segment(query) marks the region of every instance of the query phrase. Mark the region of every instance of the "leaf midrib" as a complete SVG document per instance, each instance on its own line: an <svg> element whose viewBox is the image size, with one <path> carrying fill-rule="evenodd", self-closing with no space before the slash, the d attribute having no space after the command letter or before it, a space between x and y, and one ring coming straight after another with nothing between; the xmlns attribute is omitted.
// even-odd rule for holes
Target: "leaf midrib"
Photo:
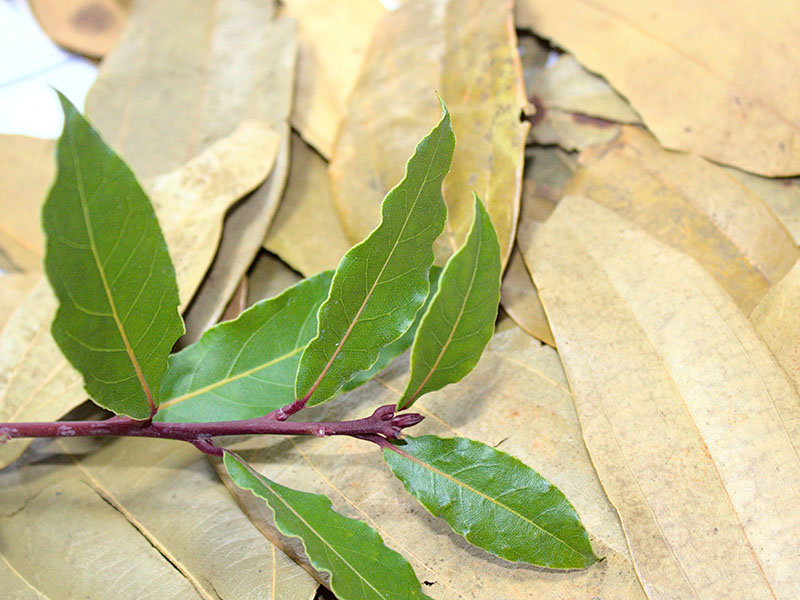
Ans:
<svg viewBox="0 0 800 600"><path fill-rule="evenodd" d="M67 128L68 138L73 161L79 198L81 205L84 222L89 240L90 249L108 301L113 318L137 377L144 392L151 412L155 411L155 405L153 397L123 326L118 313L116 305L106 278L102 262L99 257L93 232L83 180L79 167L79 157L71 128Z"/></svg>
<svg viewBox="0 0 800 600"><path fill-rule="evenodd" d="M214 390L220 387L249 376L259 371L292 357L301 351L305 349L305 346L300 346L290 352L275 358L272 360L232 376L227 377L223 379L188 393L182 395L160 404L161 409L166 408L197 396Z"/></svg>
<svg viewBox="0 0 800 600"><path fill-rule="evenodd" d="M434 363L420 385L409 399L408 402L403 405L401 409L408 408L416 399L435 371L444 355L448 349L460 322L473 288L479 262L479 258L483 241L482 237L479 234L476 255L476 259L474 262L468 290L464 297L457 317L454 322L449 335ZM436 296L442 293L443 286L440 286ZM445 272L442 275L442 283L445 283L444 278ZM431 302L432 307L436 297Z"/></svg>
<svg viewBox="0 0 800 600"><path fill-rule="evenodd" d="M423 180L419 187L411 209L407 214L400 232L396 237L389 253L365 298L340 341L333 354L316 380L304 397L306 399L310 399L325 376L345 344L347 340L376 287L386 267L393 256L398 244L404 233L410 218L417 205L423 189L428 181L428 176L434 161L432 158L428 163ZM439 131L435 141L435 145L432 154L435 156L438 150L443 134ZM407 180L407 174L403 181Z"/></svg>
<svg viewBox="0 0 800 600"><path fill-rule="evenodd" d="M344 557L310 524L269 485L268 480L252 468L248 463L241 461L240 464L253 474L269 491L276 498L293 514L313 533L317 536L317 538L348 566L352 572L356 574L357 576L381 597L388 600L389 599L376 588Z"/></svg>
<svg viewBox="0 0 800 600"><path fill-rule="evenodd" d="M510 507L483 493L464 482L438 469L431 465L420 460L406 452L398 452L398 454L407 458L427 469L449 480L471 492L506 510L526 522L531 524L537 529L556 540L580 556L586 558L585 554L572 546L567 542L516 511ZM388 449L384 451L395 451Z"/></svg>

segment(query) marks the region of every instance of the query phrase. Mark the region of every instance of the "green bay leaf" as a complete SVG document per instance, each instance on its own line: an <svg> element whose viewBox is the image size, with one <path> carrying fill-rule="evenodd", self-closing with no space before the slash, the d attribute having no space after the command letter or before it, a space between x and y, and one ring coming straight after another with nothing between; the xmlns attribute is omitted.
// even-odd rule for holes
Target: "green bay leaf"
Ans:
<svg viewBox="0 0 800 600"><path fill-rule="evenodd" d="M523 561L534 565L556 569L586 568L599 560L593 553L587 534L575 510L560 490L516 458L479 442L463 438L441 438L429 435L415 438L408 436L398 448L402 453L386 448L383 453L385 461L411 494L415 497L434 515L445 519L456 532L462 535L471 543L509 561Z"/></svg>
<svg viewBox="0 0 800 600"><path fill-rule="evenodd" d="M329 296L319 311L318 335L303 352L296 382L297 398L307 398L309 406L319 404L333 397L356 372L369 368L375 363L381 348L399 337L409 328L428 295L428 272L433 261L432 242L444 231L446 208L442 195L442 182L450 166L455 142L448 113L442 103L443 116L440 121L419 144L407 164L405 178L387 194L382 207L382 222L366 239L349 250L340 262L333 279Z"/></svg>
<svg viewBox="0 0 800 600"><path fill-rule="evenodd" d="M313 567L330 575L330 587L340 600L412 600L429 598L421 592L421 585L408 562L398 553L385 546L379 534L364 522L346 517L332 509L331 501L324 495L298 491L278 484L261 475L235 454L226 451L224 458L226 470L235 484L264 500L273 512L275 524L284 535L300 538Z"/></svg>
<svg viewBox="0 0 800 600"><path fill-rule="evenodd" d="M364 384L386 368L392 361L411 347L422 317L438 288L438 280L442 270L440 266L432 266L429 275L430 290L425 303L418 312L411 326L400 338L381 348L377 361L368 369L360 372L353 376L343 387L343 391L350 391Z"/></svg>
<svg viewBox="0 0 800 600"><path fill-rule="evenodd" d="M333 271L325 271L298 283L277 296L257 303L234 320L222 323L206 331L197 342L170 357L169 366L162 385L162 406L155 420L171 422L206 422L247 419L261 416L294 401L294 383L302 351L316 332L316 315L330 288Z"/></svg>
<svg viewBox="0 0 800 600"><path fill-rule="evenodd" d="M399 409L407 408L422 395L459 381L474 368L493 333L500 293L501 258L499 243L490 216L476 195L473 222L463 246L449 259L442 273L438 289L420 323L411 352L411 375L405 391L397 405Z"/></svg>
<svg viewBox="0 0 800 600"><path fill-rule="evenodd" d="M91 126L65 97L60 96L65 118L63 132L57 147L57 176L43 208L42 221L46 236L45 269L60 304L52 326L53 336L66 357L83 376L87 392L96 403L115 412L139 419L147 418L158 403L160 387L170 349L184 329L178 310L179 301L175 272L153 208L130 168L107 146Z"/></svg>

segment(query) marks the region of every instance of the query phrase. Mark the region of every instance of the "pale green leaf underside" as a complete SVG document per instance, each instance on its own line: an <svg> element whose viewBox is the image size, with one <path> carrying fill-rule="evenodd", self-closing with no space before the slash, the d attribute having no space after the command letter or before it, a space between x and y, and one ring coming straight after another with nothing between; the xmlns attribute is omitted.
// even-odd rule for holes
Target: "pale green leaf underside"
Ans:
<svg viewBox="0 0 800 600"><path fill-rule="evenodd" d="M334 271L325 271L298 283L277 296L258 303L242 313L237 319L222 323L206 331L197 342L170 357L161 392L162 404L156 420L172 422L206 422L247 419L261 416L294 401L294 383L302 351L316 333L316 313L328 294Z"/></svg>
<svg viewBox="0 0 800 600"><path fill-rule="evenodd" d="M585 568L596 562L587 534L574 508L560 491L534 471L513 457L481 443L463 438L409 437L398 448L411 457L404 456L390 449L384 450L384 460L409 491L434 515L444 518L458 534L464 535L469 542L510 561L521 561L539 566L557 569Z"/></svg>
<svg viewBox="0 0 800 600"><path fill-rule="evenodd" d="M414 154L407 162L405 178L387 194L382 206L382 222L367 238L347 252L336 269L329 297L320 309L318 334L303 353L296 383L296 396L301 399L310 393L309 405L319 404L334 396L353 374L373 366L381 348L399 337L411 326L416 314L428 296L428 272L434 257L431 245L444 229L446 209L441 190L443 180L450 167L455 142L448 113L443 105L443 118L418 145Z"/></svg>
<svg viewBox="0 0 800 600"><path fill-rule="evenodd" d="M442 273L438 289L420 323L411 354L411 374L404 395L398 402L398 408L407 408L420 396L460 380L474 368L493 333L499 301L502 269L499 242L489 214L476 195L473 222L464 244L448 261Z"/></svg>
<svg viewBox="0 0 800 600"><path fill-rule="evenodd" d="M236 485L263 499L272 510L276 526L283 534L301 539L311 564L318 570L329 573L331 589L342 600L410 600L429 598L421 592L421 586L408 562L399 554L385 546L378 533L364 522L346 517L332 510L330 501L326 496L293 490L278 484L257 473L236 455L226 451L224 461L228 473Z"/></svg>
<svg viewBox="0 0 800 600"><path fill-rule="evenodd" d="M140 419L150 417L150 401L157 405L160 386L171 347L184 330L178 310L179 300L175 272L153 208L131 170L103 141L69 101L60 96L65 117L63 132L57 147L57 176L43 208L42 221L46 236L45 269L60 304L52 326L53 336L64 354L84 378L86 390L95 402L115 412Z"/></svg>
<svg viewBox="0 0 800 600"><path fill-rule="evenodd" d="M438 279L442 269L436 266L432 266L429 275L430 291L424 305L418 312L411 326L401 337L381 349L377 360L370 368L355 375L342 387L343 391L350 391L362 385L371 379L385 368L396 358L410 348L422 317L426 309L438 288Z"/></svg>

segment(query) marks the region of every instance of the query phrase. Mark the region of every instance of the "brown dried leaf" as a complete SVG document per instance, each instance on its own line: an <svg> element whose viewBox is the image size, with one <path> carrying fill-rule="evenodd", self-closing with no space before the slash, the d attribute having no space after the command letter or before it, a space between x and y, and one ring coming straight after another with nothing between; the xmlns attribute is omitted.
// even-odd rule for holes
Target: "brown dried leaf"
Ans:
<svg viewBox="0 0 800 600"><path fill-rule="evenodd" d="M572 52L583 65L605 77L631 104L665 147L689 151L763 175L793 175L800 171L800 102L795 83L800 77L800 63L796 59L800 46L800 26L793 4L772 5L770 10L754 11L751 2L737 0L713 6L703 2L664 3L653 0L611 0L600 4L576 0L555 3L543 0L520 0L517 4L517 26L530 28Z"/></svg>
<svg viewBox="0 0 800 600"><path fill-rule="evenodd" d="M299 47L296 91L292 116L292 124L309 144L326 157L330 156L337 130L345 112L346 102L355 84L368 50L374 29L387 11L379 0L349 0L345 2L331 2L327 0L283 0L283 14L297 20Z"/></svg>
<svg viewBox="0 0 800 600"><path fill-rule="evenodd" d="M330 169L333 197L349 241L359 241L378 224L381 198L403 177L403 167L415 145L438 119L439 107L433 90L437 90L448 106L458 142L450 172L443 187L449 211L448 236L437 252L440 259L460 244L470 224L472 212L471 191L475 191L487 207L499 235L504 263L510 255L517 219L522 176L523 150L528 124L520 121L520 112L525 103L510 1L448 0L432 4L419 0L411 0L382 20L376 32L373 45L354 90L334 148Z"/></svg>
<svg viewBox="0 0 800 600"><path fill-rule="evenodd" d="M506 562L469 545L463 538L453 533L443 520L435 518L406 493L401 483L390 474L376 449L357 440L340 438L268 440L267 448L246 453L247 459L268 475L282 482L302 482L301 489L331 495L336 511L365 520L379 531L385 542L409 559L419 578L433 584L424 591L439 600L500 598L514 600L523 598L589 600L594 598L635 600L645 597L635 576L615 511L605 498L585 450L567 384L556 353L515 328L496 335L473 373L446 391L429 394L414 407L428 417L413 433L467 436L498 447L525 461L564 492L577 509L590 534L593 547L607 559L584 571L556 572ZM383 376L348 395L346 400L309 411L308 418L338 419L366 415L375 404L394 403L402 392L407 374L407 366L394 364ZM232 490L243 497L245 511L270 538L285 541L275 536L265 504L249 503L241 490ZM250 445L264 446L264 440L251 440Z"/></svg>
<svg viewBox="0 0 800 600"><path fill-rule="evenodd" d="M582 433L606 492L619 513L640 578L650 598L792 598L800 587L800 556L796 551L800 522L795 518L797 491L800 487L800 399L786 375L744 315L719 284L692 259L658 241L608 209L582 197L567 196L525 249L575 397Z"/></svg>
<svg viewBox="0 0 800 600"><path fill-rule="evenodd" d="M566 192L583 195L614 210L660 240L694 258L720 282L747 315L772 284L778 281L792 266L800 254L793 240L762 199L742 184L726 170L696 156L673 153L663 150L653 138L638 128L625 126L621 137L607 146L595 148L581 154L580 161L586 166L575 172Z"/></svg>
<svg viewBox="0 0 800 600"><path fill-rule="evenodd" d="M121 0L30 0L31 7L43 30L58 44L74 52L94 58L101 58L113 49L118 42L128 16L128 2Z"/></svg>
<svg viewBox="0 0 800 600"><path fill-rule="evenodd" d="M280 206L264 241L264 247L280 257L305 277L327 269L336 268L340 259L350 247L332 200L326 162L297 135L292 135L292 158L288 182Z"/></svg>
<svg viewBox="0 0 800 600"><path fill-rule="evenodd" d="M0 570L4 567L13 574L2 582L29 592L35 598L59 598L75 595L68 590L78 590L82 598L174 598L205 599L278 598L311 600L317 582L257 531L221 484L205 457L189 445L152 439L122 439L100 445L81 440L63 440L43 446L37 443L31 460L17 463L0 474Z"/></svg>
<svg viewBox="0 0 800 600"><path fill-rule="evenodd" d="M54 141L24 136L10 135L0 135L0 208L3 216L0 225L0 269L41 272L43 236L39 223L39 210L55 174Z"/></svg>

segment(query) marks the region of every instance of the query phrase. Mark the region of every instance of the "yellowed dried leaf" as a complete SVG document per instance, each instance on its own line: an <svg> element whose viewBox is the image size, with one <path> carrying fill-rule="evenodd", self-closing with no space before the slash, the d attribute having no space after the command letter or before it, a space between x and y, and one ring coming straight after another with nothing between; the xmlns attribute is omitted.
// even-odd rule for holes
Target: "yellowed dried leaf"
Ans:
<svg viewBox="0 0 800 600"><path fill-rule="evenodd" d="M350 246L332 201L326 161L294 134L292 138L291 163L288 182L280 206L264 241L264 247L280 257L300 273L309 276L326 269L335 268Z"/></svg>
<svg viewBox="0 0 800 600"><path fill-rule="evenodd" d="M639 117L626 101L602 78L589 72L571 54L562 54L552 63L540 69L527 87L530 95L535 96L542 105L548 108L620 123L640 123Z"/></svg>
<svg viewBox="0 0 800 600"><path fill-rule="evenodd" d="M296 90L292 115L292 124L309 144L326 157L330 156L337 130L345 112L346 101L355 84L368 50L374 29L387 11L379 0L349 0L345 2L331 2L327 0L284 0L282 13L297 20L299 41Z"/></svg>
<svg viewBox="0 0 800 600"><path fill-rule="evenodd" d="M771 179L743 172L737 169L729 168L727 171L766 203L788 231L796 244L800 246L800 178Z"/></svg>
<svg viewBox="0 0 800 600"><path fill-rule="evenodd" d="M437 250L439 260L448 254L464 237L472 218L471 198L473 189L487 206L499 236L504 262L509 258L517 221L527 123L519 122L525 100L510 1L484 2L477 0L438 0L434 2L411 0L382 20L375 33L374 42L348 104L347 113L336 141L330 168L333 196L349 241L358 242L379 223L381 198L402 178L404 165L417 143L437 120L439 109L434 91L438 91L449 107L458 144L450 173L445 180L444 192L449 211L447 238Z"/></svg>
<svg viewBox="0 0 800 600"><path fill-rule="evenodd" d="M182 311L200 285L215 255L223 226L223 217L230 206L262 183L272 170L281 138L268 124L254 121L243 121L229 137L223 139L176 171L157 177L146 184L168 244L178 276Z"/></svg>
<svg viewBox="0 0 800 600"><path fill-rule="evenodd" d="M258 257L250 271L248 278L248 289L246 301L246 305L250 306L259 301L279 294L302 278L278 259L266 253L262 252Z"/></svg>
<svg viewBox="0 0 800 600"><path fill-rule="evenodd" d="M0 275L0 331L1 331L13 312L18 308L29 291L37 284L41 277L38 273L4 273Z"/></svg>
<svg viewBox="0 0 800 600"><path fill-rule="evenodd" d="M434 583L424 591L438 600L500 598L514 600L533 597L544 600L645 599L634 573L616 513L606 499L584 447L568 387L556 352L515 328L496 335L473 373L446 391L430 394L414 406L427 417L423 424L414 428L413 434L431 433L472 437L517 456L559 487L573 503L590 533L595 551L607 559L583 571L555 572L509 563L475 548L453 532L445 522L430 515L406 493L401 483L391 475L375 448L353 439L293 439L267 442L267 448L246 453L247 459L268 475L285 484L331 496L336 510L366 521L378 530L385 542L409 559L419 579ZM377 381L364 385L336 406L310 412L308 418L340 419L364 415L381 403L395 403L404 386L408 368L394 363ZM244 505L258 526L270 536L271 519L262 501ZM251 445L264 446L264 440L252 440Z"/></svg>
<svg viewBox="0 0 800 600"><path fill-rule="evenodd" d="M795 83L800 77L800 63L796 59L800 42L800 22L791 3L770 6L770 10L754 10L752 3L742 0L713 4L702 2L658 2L654 0L612 0L601 3L572 0L553 2L542 0L520 0L517 4L517 26L530 28L570 51L585 67L604 76L631 104L665 147L689 151L763 175L790 175L800 173L800 103Z"/></svg>
<svg viewBox="0 0 800 600"><path fill-rule="evenodd" d="M769 346L775 356L792 379L797 389L800 390L800 261L794 265L783 279L774 285L752 312L751 319L758 333Z"/></svg>
<svg viewBox="0 0 800 600"><path fill-rule="evenodd" d="M759 196L743 185L726 170L696 156L664 151L653 138L638 128L625 126L621 137L608 145L584 152L579 160L586 166L576 172L567 187L567 192L586 196L614 210L660 240L694 258L719 281L747 315L772 284L781 279L800 255L797 247L786 230Z"/></svg>
<svg viewBox="0 0 800 600"><path fill-rule="evenodd" d="M607 494L618 511L641 580L651 600L664 598L791 599L800 587L800 556L796 551L800 528L796 515L797 492L800 488L800 400L786 375L744 315L723 288L692 259L658 241L608 209L585 198L567 196L525 249L574 395L584 439Z"/></svg>
<svg viewBox="0 0 800 600"><path fill-rule="evenodd" d="M568 151L583 150L593 146L606 143L614 139L620 134L621 128L617 123L583 115L545 107L537 104L537 112L534 118L529 136L529 142L544 145L557 145Z"/></svg>
<svg viewBox="0 0 800 600"><path fill-rule="evenodd" d="M503 278L501 289L501 305L506 312L520 328L533 337L555 348L555 342L535 285L532 280L520 252L515 244L515 247Z"/></svg>
<svg viewBox="0 0 800 600"><path fill-rule="evenodd" d="M0 224L0 269L41 272L43 237L39 223L39 210L55 174L54 141L24 136L10 135L0 135L0 209L3 215Z"/></svg>
<svg viewBox="0 0 800 600"><path fill-rule="evenodd" d="M215 475L206 458L189 445L152 439L125 439L102 445L73 440L36 446L35 461L14 465L0 474L0 564L16 574L10 581L44 598L63 598L70 589L78 590L82 598L184 598L214 600L251 598L312 599L317 582L256 530Z"/></svg>

